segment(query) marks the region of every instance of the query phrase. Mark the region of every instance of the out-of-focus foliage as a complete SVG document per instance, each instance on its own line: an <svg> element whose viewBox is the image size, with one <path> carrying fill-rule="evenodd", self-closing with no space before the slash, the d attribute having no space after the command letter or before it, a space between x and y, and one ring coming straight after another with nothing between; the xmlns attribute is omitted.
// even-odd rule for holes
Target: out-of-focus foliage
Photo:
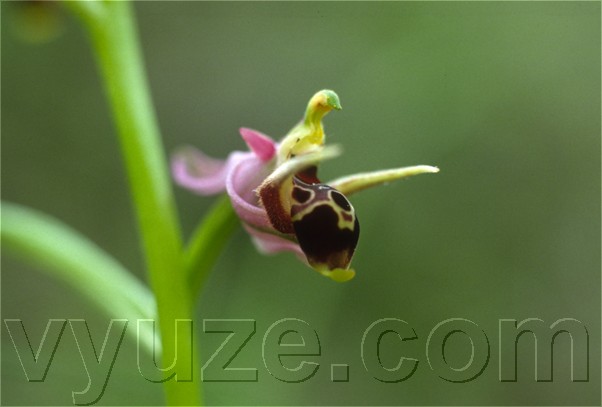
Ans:
<svg viewBox="0 0 602 407"><path fill-rule="evenodd" d="M136 4L140 32L158 116L168 152L188 142L217 157L244 146L236 130L241 126L253 127L278 139L301 118L308 96L325 87L338 92L344 110L330 114L324 122L329 141L344 144L345 155L320 167L324 180L359 171L414 164L438 165L442 173L372 190L352 199L363 228L354 263L357 277L347 285L328 282L285 253L272 258L259 255L242 232L235 236L210 279L198 308L196 325L205 361L226 336L202 333L201 318L251 318L257 320L257 332L231 366L259 368L258 383L204 383L208 404L389 404L564 404L583 405L600 403L600 4L595 2L417 3L255 3L153 2ZM34 46L20 41L7 25L16 15L12 4L2 6L2 199L27 205L60 218L89 237L144 279L144 274L116 138L88 44L74 20L66 17L63 35L52 42ZM570 340L560 336L555 344L554 383L538 383L533 378L533 339L520 338L518 383L499 383L498 319L520 319L539 317L548 323L567 316L582 321L590 333L590 383L570 383ZM34 344L38 344L49 318L87 318L96 342L101 341L109 321L64 286L4 255L2 261L2 318L22 318ZM82 390L88 381L72 336L66 331L45 383L27 383L4 327L2 331L2 404L71 404L71 390ZM473 320L488 336L492 355L482 375L467 384L445 382L430 370L425 354L425 341L435 324L453 316ZM322 350L319 373L301 384L282 383L269 375L261 360L261 338L270 325L283 317L305 319L319 334ZM376 319L391 317L405 320L414 328L419 340L402 343L387 335L383 344L388 366L394 366L401 355L420 360L416 373L404 382L389 385L373 379L364 369L359 355L363 331ZM161 386L146 382L137 372L134 345L126 339L101 404L161 404ZM184 232L189 235L212 200L176 191ZM462 367L471 355L466 339L452 337L446 350L451 366ZM350 364L350 383L331 383L331 363Z"/></svg>

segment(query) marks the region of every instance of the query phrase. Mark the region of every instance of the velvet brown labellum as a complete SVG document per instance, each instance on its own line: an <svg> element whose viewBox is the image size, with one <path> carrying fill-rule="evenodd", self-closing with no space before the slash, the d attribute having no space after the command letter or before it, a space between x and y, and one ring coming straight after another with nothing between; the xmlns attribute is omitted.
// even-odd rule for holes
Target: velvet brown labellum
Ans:
<svg viewBox="0 0 602 407"><path fill-rule="evenodd" d="M331 270L348 268L359 239L359 224L353 207L344 195L335 189L325 184L320 183L310 184L303 181L298 177L294 177L291 198L291 218L297 239L311 266L317 269L324 269Z"/></svg>

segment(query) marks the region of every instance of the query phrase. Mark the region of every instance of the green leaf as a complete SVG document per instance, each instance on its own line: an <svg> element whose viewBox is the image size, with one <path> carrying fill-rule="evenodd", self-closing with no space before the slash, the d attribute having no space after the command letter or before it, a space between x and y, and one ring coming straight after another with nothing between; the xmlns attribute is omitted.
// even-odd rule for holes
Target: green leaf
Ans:
<svg viewBox="0 0 602 407"><path fill-rule="evenodd" d="M1 202L2 217L1 241L3 249L15 253L23 260L38 266L49 275L62 281L70 286L112 318L124 318L134 321L138 319L154 319L156 315L156 306L152 295L148 289L117 261L91 241L60 221L50 216L14 203ZM140 342L148 351L152 352L153 340L153 331L141 331ZM127 331L136 337L135 324Z"/></svg>

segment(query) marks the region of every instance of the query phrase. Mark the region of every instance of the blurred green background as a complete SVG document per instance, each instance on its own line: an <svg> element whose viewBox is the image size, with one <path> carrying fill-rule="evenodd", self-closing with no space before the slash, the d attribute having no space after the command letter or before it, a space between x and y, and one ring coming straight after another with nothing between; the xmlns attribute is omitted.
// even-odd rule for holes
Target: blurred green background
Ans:
<svg viewBox="0 0 602 407"><path fill-rule="evenodd" d="M328 141L344 145L345 155L321 166L322 179L368 170L416 164L439 165L441 174L419 177L352 196L363 229L354 263L358 276L348 284L335 284L311 271L289 254L266 257L258 254L243 231L236 233L212 275L197 309L197 328L205 361L226 336L201 333L202 318L251 318L257 320L257 332L231 366L259 368L258 383L204 383L206 402L213 405L405 405L595 405L600 403L600 2L255 3L139 2L135 4L151 87L167 152L189 143L218 158L244 146L236 130L246 125L279 139L299 120L312 93L330 87L340 95L344 109L325 118ZM145 276L117 140L88 43L78 22L63 12L61 36L45 44L30 45L19 37L18 4L2 3L2 199L34 207L59 218L96 242L144 280ZM97 342L103 338L109 319L63 285L5 253L2 257L2 318L22 318L33 343L38 344L49 318L86 318ZM590 382L570 382L570 341L561 335L556 339L554 383L534 382L533 338L521 337L517 383L499 383L498 321L505 318L520 319L538 317L550 324L560 318L576 318L588 328L590 337ZM45 383L27 383L4 326L2 330L2 405L71 405L71 390L82 390L88 381L71 333L66 329ZM460 385L442 380L429 367L425 354L426 339L434 325L453 316L472 320L488 335L492 355L481 377ZM318 373L303 384L282 383L269 375L261 360L261 339L269 326L283 317L304 319L319 335L322 351ZM388 335L382 363L393 367L401 354L420 360L412 378L396 384L380 383L365 371L359 355L363 331L380 317L407 320L419 339L403 343ZM137 373L135 347L127 336L100 405L138 405L163 403L161 385L148 383ZM187 237L213 201L175 188L182 226ZM461 367L471 357L467 339L454 336L446 350L451 366ZM349 383L331 383L330 363L350 364Z"/></svg>

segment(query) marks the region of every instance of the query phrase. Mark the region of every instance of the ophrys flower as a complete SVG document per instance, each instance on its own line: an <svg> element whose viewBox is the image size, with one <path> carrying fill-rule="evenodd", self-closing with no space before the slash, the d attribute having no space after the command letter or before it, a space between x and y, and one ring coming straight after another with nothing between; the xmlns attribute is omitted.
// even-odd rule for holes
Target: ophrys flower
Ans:
<svg viewBox="0 0 602 407"><path fill-rule="evenodd" d="M210 158L192 147L185 148L175 154L172 161L172 170L175 181L180 185L202 195L210 195L226 191L238 216L260 251L267 253L283 251L292 251L319 273L336 281L349 281L356 274L350 265L359 237L359 222L354 209L346 196L366 188L394 180L423 173L435 173L439 171L436 167L421 165L352 175L323 184L317 176L317 165L323 160L332 158L340 154L338 146L324 146L325 136L322 119L330 110L342 108L337 94L330 90L321 90L310 99L303 119L278 143L260 132L242 127L239 132L251 151L245 152L234 151L223 161Z"/></svg>

